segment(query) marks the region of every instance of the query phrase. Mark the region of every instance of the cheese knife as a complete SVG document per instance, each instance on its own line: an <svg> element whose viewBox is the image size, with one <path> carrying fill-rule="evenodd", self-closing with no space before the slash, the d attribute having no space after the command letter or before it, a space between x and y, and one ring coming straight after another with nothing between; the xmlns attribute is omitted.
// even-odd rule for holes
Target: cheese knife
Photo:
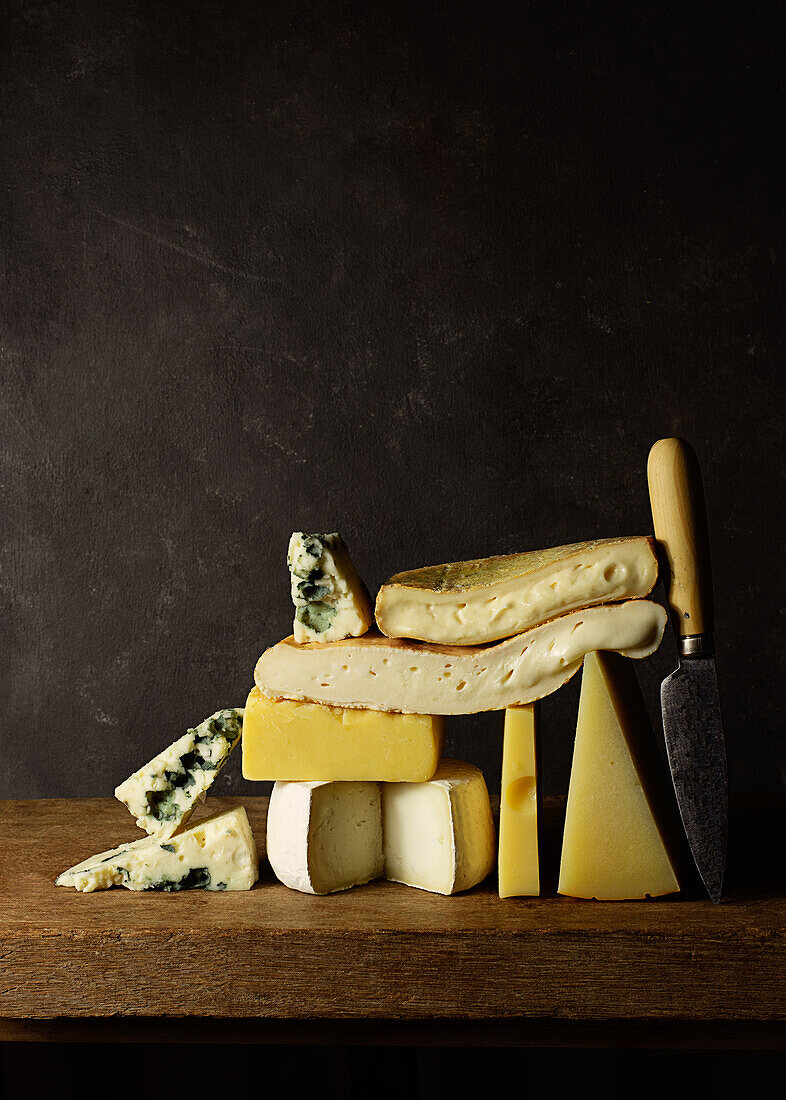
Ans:
<svg viewBox="0 0 786 1100"><path fill-rule="evenodd" d="M668 599L678 643L679 665L661 684L661 702L667 755L680 813L695 864L712 901L718 903L721 897L726 854L728 823L727 767L719 693L714 660L712 595L709 551L702 481L698 461L690 445L680 438L666 438L654 443L649 455L647 471L655 535L662 548L668 568Z"/></svg>

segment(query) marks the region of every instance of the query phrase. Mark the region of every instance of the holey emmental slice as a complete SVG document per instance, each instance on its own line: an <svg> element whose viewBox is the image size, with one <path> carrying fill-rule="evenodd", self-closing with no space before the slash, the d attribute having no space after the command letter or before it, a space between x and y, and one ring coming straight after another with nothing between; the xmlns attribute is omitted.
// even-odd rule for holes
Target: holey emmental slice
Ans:
<svg viewBox="0 0 786 1100"><path fill-rule="evenodd" d="M293 532L289 543L287 561L291 579L291 593L295 609L293 636L297 643L313 641L327 642L364 634L373 623L373 612L369 594L350 557L348 548L338 533L314 534Z"/></svg>
<svg viewBox="0 0 786 1100"><path fill-rule="evenodd" d="M311 894L328 894L366 883L381 876L383 867L381 806L379 784L372 782L294 782L280 781L275 783L270 799L267 820L267 855L273 871L281 882L292 889Z"/></svg>
<svg viewBox="0 0 786 1100"><path fill-rule="evenodd" d="M471 764L444 758L433 779L421 784L382 783L382 808L385 878L424 890L447 895L470 889L485 879L492 869L496 853L496 838L488 792L482 772Z"/></svg>
<svg viewBox="0 0 786 1100"><path fill-rule="evenodd" d="M187 831L166 841L149 837L95 855L64 872L56 880L56 885L72 887L84 893L121 885L132 891L152 890L170 892L192 889L203 889L211 891L249 890L258 879L258 852L245 809L241 806L201 821Z"/></svg>
<svg viewBox="0 0 786 1100"><path fill-rule="evenodd" d="M602 900L634 899L664 895L680 890L661 829L669 824L665 811L665 779L633 667L617 654L593 653L585 657L575 743L566 812L558 891L565 895Z"/></svg>
<svg viewBox="0 0 786 1100"><path fill-rule="evenodd" d="M376 600L376 621L385 635L451 645L482 644L519 634L573 609L648 595L654 586L658 570L653 539L645 536L590 541L543 550L426 567L397 574L381 587Z"/></svg>
<svg viewBox="0 0 786 1100"><path fill-rule="evenodd" d="M231 708L216 712L175 741L116 788L114 794L135 816L137 825L151 835L166 839L183 829L198 803L205 795L240 739L243 726L243 709Z"/></svg>
<svg viewBox="0 0 786 1100"><path fill-rule="evenodd" d="M375 633L325 645L297 645L291 637L268 649L259 659L255 672L256 684L267 697L309 700L339 707L437 715L466 714L527 704L555 691L579 669L585 653L600 649L613 650L634 658L648 657L660 644L667 616L661 606L649 600L635 600L585 609L564 616L505 641L482 647L453 647L391 639Z"/></svg>

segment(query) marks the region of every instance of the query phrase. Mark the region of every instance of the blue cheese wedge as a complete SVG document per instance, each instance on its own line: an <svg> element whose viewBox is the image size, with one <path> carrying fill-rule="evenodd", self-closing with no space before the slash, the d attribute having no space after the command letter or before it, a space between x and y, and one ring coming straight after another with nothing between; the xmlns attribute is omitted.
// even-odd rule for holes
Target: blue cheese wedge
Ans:
<svg viewBox="0 0 786 1100"><path fill-rule="evenodd" d="M293 532L289 543L287 561L291 577L291 592L295 610L293 634L296 643L337 641L366 634L373 622L373 612L369 595L351 560L346 544L338 533L312 534Z"/></svg>
<svg viewBox="0 0 786 1100"><path fill-rule="evenodd" d="M243 709L233 708L217 712L186 733L127 779L115 789L115 795L134 815L138 826L155 838L168 839L184 828L199 800L204 800L205 795L242 735Z"/></svg>
<svg viewBox="0 0 786 1100"><path fill-rule="evenodd" d="M219 891L248 890L257 881L259 860L257 849L245 810L242 806L205 819L187 831L164 842L157 838L147 837L98 854L63 872L56 880L56 885L71 887L86 893L119 885L134 891L149 890L171 892L192 889Z"/></svg>

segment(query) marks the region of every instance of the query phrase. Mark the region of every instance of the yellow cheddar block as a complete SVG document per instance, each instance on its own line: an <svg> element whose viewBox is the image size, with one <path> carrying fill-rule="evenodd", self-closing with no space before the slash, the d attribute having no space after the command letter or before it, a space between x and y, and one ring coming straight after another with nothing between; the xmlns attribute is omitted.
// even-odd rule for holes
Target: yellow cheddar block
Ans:
<svg viewBox="0 0 786 1100"><path fill-rule="evenodd" d="M500 824L498 854L498 891L501 898L517 896L537 896L540 892L538 846L536 739L537 735L537 704L507 708L505 716L500 804Z"/></svg>
<svg viewBox="0 0 786 1100"><path fill-rule="evenodd" d="M269 699L255 686L246 703L242 743L242 771L244 778L254 780L426 782L432 778L437 769L444 746L444 723L441 717L340 708L311 702Z"/></svg>
<svg viewBox="0 0 786 1100"><path fill-rule="evenodd" d="M558 892L574 897L616 900L661 896L680 890L655 814L655 803L661 770L644 704L632 669L627 660L613 653L588 653L584 662L576 737L567 804Z"/></svg>

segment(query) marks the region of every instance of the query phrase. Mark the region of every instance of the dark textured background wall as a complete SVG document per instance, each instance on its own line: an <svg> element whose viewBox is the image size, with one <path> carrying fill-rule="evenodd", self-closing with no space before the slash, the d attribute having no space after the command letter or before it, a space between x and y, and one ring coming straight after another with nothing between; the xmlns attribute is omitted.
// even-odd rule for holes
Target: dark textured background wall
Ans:
<svg viewBox="0 0 786 1100"><path fill-rule="evenodd" d="M292 528L342 530L370 587L403 567L651 529L644 468L649 447L659 435L684 434L703 462L714 558L721 677L735 797L774 798L782 783L782 416L782 57L776 5L681 4L336 2L43 3L12 1L2 48L2 600L2 795L106 795L132 768L217 707L243 703L259 652L289 631L286 543ZM578 686L575 682L544 704L545 791L566 789ZM452 751L481 763L497 783L500 719L487 716L452 722ZM675 661L672 639L639 672L655 715L659 680ZM245 789L236 765L220 781L221 791Z"/></svg>

